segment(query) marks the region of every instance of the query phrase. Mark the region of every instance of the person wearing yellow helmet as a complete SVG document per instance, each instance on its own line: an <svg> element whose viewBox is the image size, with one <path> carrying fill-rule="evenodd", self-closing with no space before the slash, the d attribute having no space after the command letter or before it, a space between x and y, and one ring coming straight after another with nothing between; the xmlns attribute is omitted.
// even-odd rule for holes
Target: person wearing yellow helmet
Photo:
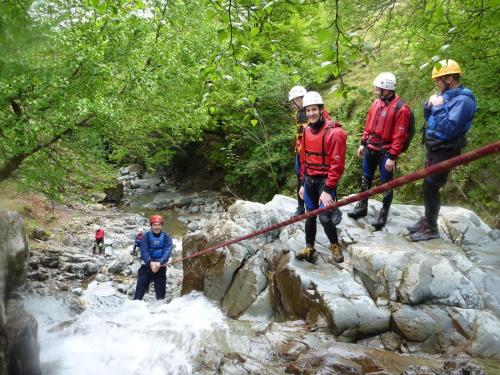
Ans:
<svg viewBox="0 0 500 375"><path fill-rule="evenodd" d="M460 77L462 73L459 65L455 60L447 59L439 62L434 68L431 76L439 93L431 96L424 106L424 115L426 122L426 127L424 133L424 142L427 150L426 161L426 167L459 155L467 143L466 135L469 130L476 111L476 99L471 91L460 84ZM424 178L423 190L425 214L416 224L407 228L410 234L410 241L424 241L440 237L437 222L440 209L440 188L445 185L449 171Z"/></svg>

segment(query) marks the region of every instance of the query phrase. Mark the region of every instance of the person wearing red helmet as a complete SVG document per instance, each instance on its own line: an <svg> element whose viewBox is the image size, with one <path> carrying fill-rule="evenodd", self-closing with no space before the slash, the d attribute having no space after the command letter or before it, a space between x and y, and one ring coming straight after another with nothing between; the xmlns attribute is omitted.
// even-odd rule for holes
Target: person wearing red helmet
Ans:
<svg viewBox="0 0 500 375"><path fill-rule="evenodd" d="M151 282L154 282L156 300L165 299L166 289L166 265L171 255L173 246L172 238L163 230L164 219L159 215L151 215L150 220L151 230L146 233L142 238L140 242L140 251L142 264L138 272L138 276L134 300L142 300Z"/></svg>

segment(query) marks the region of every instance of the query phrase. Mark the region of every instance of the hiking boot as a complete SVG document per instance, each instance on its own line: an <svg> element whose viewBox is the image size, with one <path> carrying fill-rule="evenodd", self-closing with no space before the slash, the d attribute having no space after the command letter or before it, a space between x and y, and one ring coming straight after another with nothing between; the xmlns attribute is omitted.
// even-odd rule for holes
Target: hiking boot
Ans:
<svg viewBox="0 0 500 375"><path fill-rule="evenodd" d="M389 210L390 209L382 208L379 213L377 218L373 223L372 221L372 225L375 229L377 231L381 230L385 225L387 221Z"/></svg>
<svg viewBox="0 0 500 375"><path fill-rule="evenodd" d="M368 202L366 201L361 201L359 202L358 202L353 211L349 212L348 216L356 220L357 219L363 217L367 215Z"/></svg>
<svg viewBox="0 0 500 375"><path fill-rule="evenodd" d="M333 257L333 258L335 261L335 262L339 263L344 261L344 256L343 256L341 248L339 244L331 244L331 250Z"/></svg>
<svg viewBox="0 0 500 375"><path fill-rule="evenodd" d="M440 235L438 230L437 227L433 227L431 226L426 222L419 231L416 232L410 235L409 239L414 242L421 241L425 241L433 239L440 238Z"/></svg>
<svg viewBox="0 0 500 375"><path fill-rule="evenodd" d="M427 219L424 215L423 217L421 217L417 223L411 226L409 226L406 228L410 234L412 234L421 230L422 230L425 225L427 225Z"/></svg>
<svg viewBox="0 0 500 375"><path fill-rule="evenodd" d="M342 212L339 208L335 208L331 213L331 220L334 226L338 225L341 221L342 217Z"/></svg>
<svg viewBox="0 0 500 375"><path fill-rule="evenodd" d="M294 217L302 215L305 213L305 209L306 208L298 206L296 210L292 217Z"/></svg>
<svg viewBox="0 0 500 375"><path fill-rule="evenodd" d="M305 260L312 263L313 256L316 250L312 247L311 246L307 246L307 247L296 255L296 258L299 260Z"/></svg>

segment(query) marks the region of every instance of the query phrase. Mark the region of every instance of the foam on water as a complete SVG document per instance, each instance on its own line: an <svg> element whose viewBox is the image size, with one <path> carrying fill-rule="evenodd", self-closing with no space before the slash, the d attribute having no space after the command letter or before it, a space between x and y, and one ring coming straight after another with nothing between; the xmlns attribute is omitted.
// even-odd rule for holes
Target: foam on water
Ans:
<svg viewBox="0 0 500 375"><path fill-rule="evenodd" d="M30 298L26 300L25 307L39 320L39 338L41 349L40 356L45 375L134 374L192 374L191 359L197 354L204 342L215 332L227 331L227 324L220 309L200 294L192 294L172 300L170 304L160 303L150 304L140 301L127 300L118 306L92 306L81 314L76 316L70 313L64 303L52 297Z"/></svg>

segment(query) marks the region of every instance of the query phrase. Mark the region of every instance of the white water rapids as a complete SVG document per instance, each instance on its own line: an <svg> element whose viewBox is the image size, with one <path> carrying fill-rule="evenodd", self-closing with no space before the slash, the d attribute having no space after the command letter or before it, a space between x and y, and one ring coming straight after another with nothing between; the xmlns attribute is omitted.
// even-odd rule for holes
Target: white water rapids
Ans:
<svg viewBox="0 0 500 375"><path fill-rule="evenodd" d="M193 374L192 359L199 351L202 345L210 344L212 338L228 333L226 319L218 307L200 294L192 294L173 300L168 305L163 302L150 304L140 301L125 300L112 305L93 303L80 315L72 314L67 305L53 297L30 297L25 299L25 308L35 316L39 324L40 358L44 375L88 375L111 374L127 375L142 374L154 375L175 374Z"/></svg>

